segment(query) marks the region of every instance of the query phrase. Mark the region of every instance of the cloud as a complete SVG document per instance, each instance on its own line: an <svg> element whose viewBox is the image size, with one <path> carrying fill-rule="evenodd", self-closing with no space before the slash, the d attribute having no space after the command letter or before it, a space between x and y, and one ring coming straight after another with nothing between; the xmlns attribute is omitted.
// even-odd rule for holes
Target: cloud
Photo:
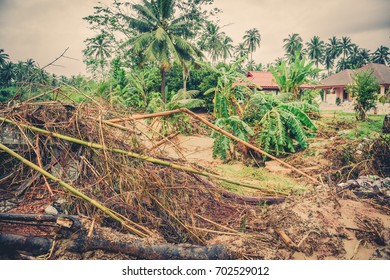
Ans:
<svg viewBox="0 0 390 280"><path fill-rule="evenodd" d="M325 41L332 36L348 36L361 47L367 48L373 51L381 45L390 46L390 18L388 14L390 7L390 1L386 0L292 0L288 1L282 0L215 0L215 6L222 8L223 12L219 17L221 25L227 25L222 29L233 38L235 44L241 42L245 31L254 28L258 28L262 37L261 46L253 57L259 62L266 63L272 62L278 57L283 56L282 40L292 33L299 33L305 42L315 35L319 36ZM0 48L4 49L10 56L12 60L25 60L31 57L41 65L47 64L60 54L65 48L70 47L67 55L79 59L79 61L65 60L58 62L66 68L53 68L47 69L59 75L63 74L68 75L85 73L85 67L82 60L83 41L93 33L82 18L93 13L93 8L99 0L31 0L27 1L19 0L0 0ZM108 5L113 0L102 0Z"/></svg>
<svg viewBox="0 0 390 280"><path fill-rule="evenodd" d="M215 4L221 7L224 13L220 15L222 23L230 22L234 23L224 30L234 39L236 43L240 42L245 31L251 28L258 28L262 36L262 46L254 57L264 63L271 62L276 58L284 55L282 40L292 33L299 33L305 42L310 40L313 36L318 35L324 41L333 36L350 36L353 42L364 48L375 49L382 44L389 45L390 25L390 18L388 14L390 7L390 0L330 0L326 1L320 0L292 0L288 1L278 0L257 0L237 1L215 0ZM372 37L373 33L378 37Z"/></svg>

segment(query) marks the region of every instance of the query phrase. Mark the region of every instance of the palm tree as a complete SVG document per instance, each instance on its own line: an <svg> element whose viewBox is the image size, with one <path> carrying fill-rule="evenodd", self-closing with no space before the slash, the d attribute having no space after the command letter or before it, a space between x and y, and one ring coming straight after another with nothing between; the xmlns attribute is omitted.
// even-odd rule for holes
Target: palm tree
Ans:
<svg viewBox="0 0 390 280"><path fill-rule="evenodd" d="M9 60L9 55L3 52L5 51L2 49L0 49L0 67L4 66L7 60Z"/></svg>
<svg viewBox="0 0 390 280"><path fill-rule="evenodd" d="M343 60L345 60L347 55L348 55L352 48L354 44L352 43L350 38L346 36L343 36L340 42L340 46L343 56Z"/></svg>
<svg viewBox="0 0 390 280"><path fill-rule="evenodd" d="M257 63L259 64L256 64L254 68L253 69L253 70L258 71L263 71L265 67L264 66L262 63Z"/></svg>
<svg viewBox="0 0 390 280"><path fill-rule="evenodd" d="M185 14L178 15L175 11L177 5L176 0L150 0L152 1L143 0L141 4L132 4L131 6L138 16L127 18L130 27L136 31L138 35L128 40L124 46L131 45L134 52L144 54L146 59L150 61L155 61L159 64L162 79L161 88L162 99L165 103L167 99L165 93L166 77L168 69L175 63L184 66L190 61L202 57L202 53L193 45L187 40L195 36L194 32L190 29L189 15Z"/></svg>
<svg viewBox="0 0 390 280"><path fill-rule="evenodd" d="M88 57L93 58L100 66L103 78L104 78L104 67L107 63L107 59L111 57L111 44L106 33L102 33L91 39L86 40L87 44L87 48L88 49L84 50L84 54Z"/></svg>
<svg viewBox="0 0 390 280"><path fill-rule="evenodd" d="M362 66L366 65L372 61L371 58L370 50L364 48L360 50L360 54L362 61Z"/></svg>
<svg viewBox="0 0 390 280"><path fill-rule="evenodd" d="M43 69L38 68L35 72L34 79L37 83L39 83L43 85L47 85L49 81L49 76L47 72Z"/></svg>
<svg viewBox="0 0 390 280"><path fill-rule="evenodd" d="M247 71L252 71L254 70L256 66L256 62L253 60L249 60L247 63L246 67Z"/></svg>
<svg viewBox="0 0 390 280"><path fill-rule="evenodd" d="M310 42L306 43L308 53L308 57L313 60L314 60L317 68L318 68L318 64L322 61L324 56L325 44L318 36L314 36L311 40Z"/></svg>
<svg viewBox="0 0 390 280"><path fill-rule="evenodd" d="M216 24L212 22L208 22L206 26L206 28L200 39L200 41L199 46L201 50L206 51L210 54L211 61L214 66L215 64L218 59L222 54L222 48L223 42L226 38L226 37L225 33L220 31L220 27Z"/></svg>
<svg viewBox="0 0 390 280"><path fill-rule="evenodd" d="M230 58L232 55L232 51L234 48L235 47L231 44L233 41L229 36L225 36L225 38L223 40L221 47L221 54L223 59L226 64L226 59Z"/></svg>
<svg viewBox="0 0 390 280"><path fill-rule="evenodd" d="M259 33L258 29L254 28L247 31L243 38L245 46L248 48L248 52L251 54L250 59L251 60L252 60L252 56L257 47L260 47L261 37L260 33Z"/></svg>
<svg viewBox="0 0 390 280"><path fill-rule="evenodd" d="M334 36L329 39L329 43L327 43L327 48L329 49L329 53L330 57L334 60L338 58L341 55L342 51L341 44L340 40Z"/></svg>
<svg viewBox="0 0 390 280"><path fill-rule="evenodd" d="M14 69L16 82L19 83L24 82L26 79L26 69L27 67L25 63L21 61L19 61L15 64Z"/></svg>
<svg viewBox="0 0 390 280"><path fill-rule="evenodd" d="M390 55L388 47L382 45L373 53L372 58L372 62L381 64L390 65L390 59L389 55Z"/></svg>
<svg viewBox="0 0 390 280"><path fill-rule="evenodd" d="M10 61L6 61L0 69L0 84L2 84L6 86L10 85L15 76L15 69L14 64Z"/></svg>
<svg viewBox="0 0 390 280"><path fill-rule="evenodd" d="M348 68L352 69L356 69L362 67L363 65L363 60L361 54L361 50L357 45L353 44L349 52L349 55L347 59L348 63Z"/></svg>
<svg viewBox="0 0 390 280"><path fill-rule="evenodd" d="M297 52L301 52L302 55L302 50L303 46L302 41L303 41L300 35L296 33L292 33L294 34L290 34L288 38L283 39L284 44L283 47L284 48L286 52L286 56L290 62L295 56L296 51Z"/></svg>
<svg viewBox="0 0 390 280"><path fill-rule="evenodd" d="M326 47L323 63L324 65L328 71L328 75L330 74L330 70L333 68L334 64L334 59L332 49L328 47L327 49Z"/></svg>
<svg viewBox="0 0 390 280"><path fill-rule="evenodd" d="M337 62L336 71L336 72L340 72L346 69L348 69L349 65L349 63L346 59L342 58Z"/></svg>
<svg viewBox="0 0 390 280"><path fill-rule="evenodd" d="M245 45L245 43L239 43L235 48L235 55L237 59L243 58L243 57L247 56L248 52L248 48Z"/></svg>

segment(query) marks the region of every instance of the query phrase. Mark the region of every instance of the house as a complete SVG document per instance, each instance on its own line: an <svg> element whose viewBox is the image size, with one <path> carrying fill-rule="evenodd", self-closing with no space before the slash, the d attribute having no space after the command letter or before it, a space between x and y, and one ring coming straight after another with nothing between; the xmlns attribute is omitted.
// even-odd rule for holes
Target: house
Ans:
<svg viewBox="0 0 390 280"><path fill-rule="evenodd" d="M233 87L237 85L244 85L250 88L260 88L262 91L271 93L272 92L277 93L279 92L279 88L271 72L249 71L246 75L246 76L250 83L249 84L243 81L233 83ZM300 89L309 89L313 88L313 86L308 84L300 85Z"/></svg>
<svg viewBox="0 0 390 280"><path fill-rule="evenodd" d="M328 77L320 81L320 85L315 87L324 91L324 102L330 104L335 104L338 97L341 103L347 101L352 101L352 96L346 91L346 86L353 82L353 78L356 72L365 71L372 71L372 75L377 78L380 85L380 94L388 93L389 88L390 84L390 67L382 64L370 63L361 68L354 70L347 69L335 74Z"/></svg>

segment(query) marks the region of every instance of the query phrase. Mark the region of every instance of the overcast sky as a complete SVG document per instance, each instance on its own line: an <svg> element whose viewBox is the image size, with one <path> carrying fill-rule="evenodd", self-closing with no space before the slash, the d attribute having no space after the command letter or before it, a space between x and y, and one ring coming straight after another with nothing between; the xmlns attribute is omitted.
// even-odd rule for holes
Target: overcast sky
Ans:
<svg viewBox="0 0 390 280"><path fill-rule="evenodd" d="M381 45L390 47L390 0L384 0L243 0L215 0L215 5L224 11L219 16L221 25L226 33L233 38L235 44L241 42L245 31L254 28L258 28L262 37L260 48L254 56L255 60L264 64L272 62L278 57L283 56L282 40L292 33L299 33L305 42L315 35L326 41L332 36L348 36L361 47L373 51ZM78 61L62 59L59 64L65 67L49 67L47 71L60 75L85 74L85 67L82 61L83 40L92 35L82 18L93 13L93 6L97 4L98 0L0 0L0 48L10 55L11 60L15 61L33 58L40 66L44 66L62 53L69 46L68 56L78 59ZM109 4L110 0L100 1Z"/></svg>

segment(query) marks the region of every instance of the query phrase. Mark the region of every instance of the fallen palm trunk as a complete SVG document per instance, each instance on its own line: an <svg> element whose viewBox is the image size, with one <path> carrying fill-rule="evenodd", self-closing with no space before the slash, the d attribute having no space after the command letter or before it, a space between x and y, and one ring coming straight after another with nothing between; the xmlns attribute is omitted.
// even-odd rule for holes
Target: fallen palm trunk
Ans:
<svg viewBox="0 0 390 280"><path fill-rule="evenodd" d="M24 128L29 129L36 132L54 137L78 144L89 147L109 151L115 153L123 154L128 156L160 165L183 171L198 174L210 178L214 178L218 180L222 181L236 185L252 189L261 190L267 192L271 192L284 195L288 195L284 192L269 189L265 187L261 187L246 183L237 181L217 175L203 171L199 171L188 167L172 163L155 158L145 155L141 155L136 153L115 148L109 148L97 143L89 142L68 136L38 128L30 125L20 124L8 119L0 117L0 121L3 121L14 125L18 125ZM4 145L0 145L4 147Z"/></svg>
<svg viewBox="0 0 390 280"><path fill-rule="evenodd" d="M68 248L69 251L80 253L95 250L102 250L106 252L116 253L120 253L135 257L138 259L151 260L228 260L234 258L229 252L225 246L221 245L202 246L188 245L163 244L159 245L149 245L137 240L133 242L127 242L113 241L102 238L95 237L90 239L86 238L81 238L72 242Z"/></svg>
<svg viewBox="0 0 390 280"><path fill-rule="evenodd" d="M42 255L46 253L50 250L52 246L52 242L49 238L39 237L24 236L11 234L6 234L0 233L0 251L7 252L21 251L25 251L35 256Z"/></svg>
<svg viewBox="0 0 390 280"><path fill-rule="evenodd" d="M284 166L304 176L314 182L321 184L318 180L300 170L270 154L243 140L224 130L215 125L203 118L194 113L190 109L185 108L175 110L152 114L138 116L138 115L132 117L126 118L121 118L109 120L106 121L114 123L124 121L135 120L165 116L179 113L183 113L183 112L205 124L214 130L242 144L251 149L272 159L278 162Z"/></svg>
<svg viewBox="0 0 390 280"><path fill-rule="evenodd" d="M150 231L143 227L122 216L114 211L106 207L97 201L90 198L83 193L71 186L65 182L57 178L53 175L31 162L21 156L7 147L0 143L0 148L23 163L35 170L39 172L43 175L58 183L67 190L78 197L86 201L97 208L101 210L115 220L125 227L133 233L141 237L146 237L152 235Z"/></svg>

